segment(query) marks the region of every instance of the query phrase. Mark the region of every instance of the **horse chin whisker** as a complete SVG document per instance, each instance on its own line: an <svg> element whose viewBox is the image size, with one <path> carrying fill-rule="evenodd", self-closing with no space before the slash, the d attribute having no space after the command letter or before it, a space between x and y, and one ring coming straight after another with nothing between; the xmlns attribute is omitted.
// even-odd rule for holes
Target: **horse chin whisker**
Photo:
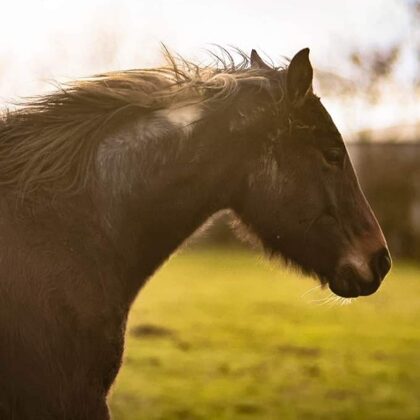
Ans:
<svg viewBox="0 0 420 420"><path fill-rule="evenodd" d="M338 296L334 296L334 298L329 302L329 306L334 306L336 307L341 305L341 300L342 298Z"/></svg>
<svg viewBox="0 0 420 420"><path fill-rule="evenodd" d="M323 302L318 305L322 306L326 306L326 305L330 306L335 300L336 296L332 293L331 292L327 299Z"/></svg>
<svg viewBox="0 0 420 420"><path fill-rule="evenodd" d="M331 291L328 296L318 299L314 299L310 301L309 302L316 305L322 306L326 304L331 302L334 298L335 296Z"/></svg>
<svg viewBox="0 0 420 420"><path fill-rule="evenodd" d="M341 297L340 300L341 305L344 306L352 304L357 299L353 298L345 298Z"/></svg>
<svg viewBox="0 0 420 420"><path fill-rule="evenodd" d="M313 292L322 288L323 288L323 284L318 284L320 285L317 285L311 288L304 292L301 296L301 298L303 298L309 294Z"/></svg>
<svg viewBox="0 0 420 420"><path fill-rule="evenodd" d="M309 302L319 306L330 306L328 307L346 306L352 304L355 300L355 298L346 298L338 296L331 292L328 296L318 299L314 299ZM315 288L311 288L313 289L308 290L308 292L312 292Z"/></svg>

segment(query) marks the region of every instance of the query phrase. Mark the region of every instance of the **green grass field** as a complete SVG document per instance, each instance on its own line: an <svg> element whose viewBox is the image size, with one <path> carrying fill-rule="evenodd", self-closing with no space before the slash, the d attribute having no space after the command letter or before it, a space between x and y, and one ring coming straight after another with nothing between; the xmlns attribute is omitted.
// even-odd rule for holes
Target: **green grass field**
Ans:
<svg viewBox="0 0 420 420"><path fill-rule="evenodd" d="M356 300L348 305L321 299L329 296L328 290L312 289L317 283L282 268L249 251L228 249L183 251L171 259L151 280L139 296L131 312L128 327L124 363L111 394L110 404L114 420L200 419L420 419L420 266L397 264L378 293L373 296Z"/></svg>

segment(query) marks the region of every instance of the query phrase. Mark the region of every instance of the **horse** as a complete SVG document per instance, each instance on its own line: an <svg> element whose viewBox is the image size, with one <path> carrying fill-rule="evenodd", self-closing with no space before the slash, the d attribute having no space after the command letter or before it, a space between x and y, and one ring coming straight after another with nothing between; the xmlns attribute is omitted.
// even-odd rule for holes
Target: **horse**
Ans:
<svg viewBox="0 0 420 420"><path fill-rule="evenodd" d="M344 298L374 294L392 265L384 235L359 185L340 133L312 87L313 73L308 48L299 51L284 67L266 64L254 49L238 63L219 53L217 65L198 65L167 52L168 64L158 68L112 72L61 85L55 92L28 99L25 104L3 113L0 125L0 418L19 420L104 420L110 418L106 396L121 366L126 322L130 306L145 282L182 242L213 214L226 208L234 212L243 225L257 236L268 253L295 265Z"/></svg>

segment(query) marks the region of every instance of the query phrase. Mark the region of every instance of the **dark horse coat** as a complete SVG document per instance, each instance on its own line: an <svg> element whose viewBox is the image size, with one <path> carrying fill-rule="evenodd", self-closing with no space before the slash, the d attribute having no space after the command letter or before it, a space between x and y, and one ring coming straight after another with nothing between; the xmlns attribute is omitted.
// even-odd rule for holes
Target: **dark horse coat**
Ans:
<svg viewBox="0 0 420 420"><path fill-rule="evenodd" d="M315 276L344 298L374 293L391 265L382 232L358 185L341 136L319 99L312 92L312 69L306 48L295 55L287 70L268 67L255 52L241 64L217 69L200 67L169 57L169 67L107 74L66 86L56 93L39 98L3 116L0 129L0 418L19 420L100 420L110 418L105 399L121 364L126 319L132 301L149 276L207 217L222 209L233 209L244 224L255 232L269 252L280 255Z"/></svg>

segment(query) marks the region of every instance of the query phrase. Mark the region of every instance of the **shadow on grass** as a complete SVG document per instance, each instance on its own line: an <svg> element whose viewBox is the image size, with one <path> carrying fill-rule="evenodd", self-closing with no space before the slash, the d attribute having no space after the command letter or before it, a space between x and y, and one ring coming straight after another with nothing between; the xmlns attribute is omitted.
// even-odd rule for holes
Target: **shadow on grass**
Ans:
<svg viewBox="0 0 420 420"><path fill-rule="evenodd" d="M154 338L165 338L176 339L176 332L168 328L151 324L141 324L132 328L130 332L131 335L137 338L147 338L151 339Z"/></svg>

